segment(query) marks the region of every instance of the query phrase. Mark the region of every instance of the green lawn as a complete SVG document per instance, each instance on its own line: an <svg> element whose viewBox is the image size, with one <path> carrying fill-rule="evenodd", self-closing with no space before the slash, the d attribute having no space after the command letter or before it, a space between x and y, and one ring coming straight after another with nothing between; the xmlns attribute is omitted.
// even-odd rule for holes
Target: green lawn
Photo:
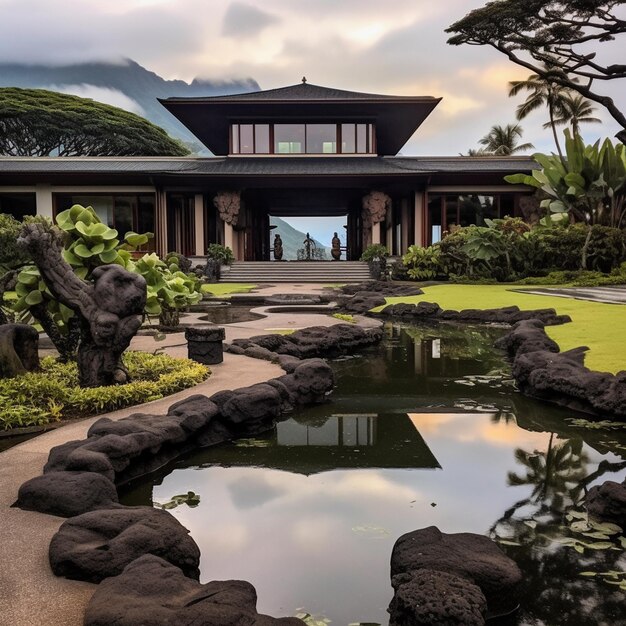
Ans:
<svg viewBox="0 0 626 626"><path fill-rule="evenodd" d="M517 305L523 310L542 308L554 308L560 314L569 314L573 322L564 325L547 327L547 332L559 345L562 351L584 345L590 348L585 361L587 366L594 370L616 373L626 368L626 305L606 304L549 296L526 294L510 290L515 287L505 285L437 285L424 288L424 295L386 298L389 304L404 302L415 303L421 301L436 302L444 309L460 310L467 308L487 309L513 305Z"/></svg>
<svg viewBox="0 0 626 626"><path fill-rule="evenodd" d="M218 296L223 296L235 293L247 293L258 286L253 284L233 283L217 283L215 284L203 284L201 287L201 292L207 294Z"/></svg>

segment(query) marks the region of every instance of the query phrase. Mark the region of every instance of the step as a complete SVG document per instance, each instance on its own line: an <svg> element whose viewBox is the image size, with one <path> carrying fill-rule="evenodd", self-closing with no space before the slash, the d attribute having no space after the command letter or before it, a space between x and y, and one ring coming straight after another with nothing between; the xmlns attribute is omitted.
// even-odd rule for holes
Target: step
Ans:
<svg viewBox="0 0 626 626"><path fill-rule="evenodd" d="M269 261L259 262L236 262L228 268L223 268L221 280L225 282L247 282L251 283L266 282L276 283L287 282L330 283L362 282L370 279L369 267L366 263L358 261L341 261L337 262L327 261L285 261L281 262Z"/></svg>

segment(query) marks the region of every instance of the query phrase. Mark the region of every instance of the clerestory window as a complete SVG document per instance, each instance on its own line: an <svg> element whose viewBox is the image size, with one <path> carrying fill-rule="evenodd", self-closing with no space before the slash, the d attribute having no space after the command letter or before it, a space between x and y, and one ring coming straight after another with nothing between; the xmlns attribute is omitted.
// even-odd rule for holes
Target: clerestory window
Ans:
<svg viewBox="0 0 626 626"><path fill-rule="evenodd" d="M275 123L271 124L233 123L231 127L231 154L274 154L278 155L299 154L319 155L336 154L376 154L374 123Z"/></svg>

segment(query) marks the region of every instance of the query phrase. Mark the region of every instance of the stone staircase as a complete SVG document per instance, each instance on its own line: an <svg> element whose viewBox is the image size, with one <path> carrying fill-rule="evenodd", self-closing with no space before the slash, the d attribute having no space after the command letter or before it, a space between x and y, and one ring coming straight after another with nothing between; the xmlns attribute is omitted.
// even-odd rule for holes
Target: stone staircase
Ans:
<svg viewBox="0 0 626 626"><path fill-rule="evenodd" d="M358 261L282 261L280 262L235 262L229 267L222 267L221 281L253 284L260 283L316 283L339 284L351 282L360 282L370 280L369 268L367 263Z"/></svg>

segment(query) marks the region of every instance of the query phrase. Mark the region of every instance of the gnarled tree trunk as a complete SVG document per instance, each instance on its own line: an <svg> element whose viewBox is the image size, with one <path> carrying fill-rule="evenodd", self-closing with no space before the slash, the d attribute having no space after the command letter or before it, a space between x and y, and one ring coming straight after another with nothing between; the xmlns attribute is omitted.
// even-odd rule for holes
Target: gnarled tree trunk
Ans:
<svg viewBox="0 0 626 626"><path fill-rule="evenodd" d="M38 223L25 225L17 242L29 252L52 295L75 312L80 322L80 339L77 358L80 385L84 387L102 386L129 382L129 376L121 361L121 356L140 326L146 299L146 283L144 278L117 265L107 265L96 268L92 273L93 284L79 279L61 255L62 243L60 231Z"/></svg>

